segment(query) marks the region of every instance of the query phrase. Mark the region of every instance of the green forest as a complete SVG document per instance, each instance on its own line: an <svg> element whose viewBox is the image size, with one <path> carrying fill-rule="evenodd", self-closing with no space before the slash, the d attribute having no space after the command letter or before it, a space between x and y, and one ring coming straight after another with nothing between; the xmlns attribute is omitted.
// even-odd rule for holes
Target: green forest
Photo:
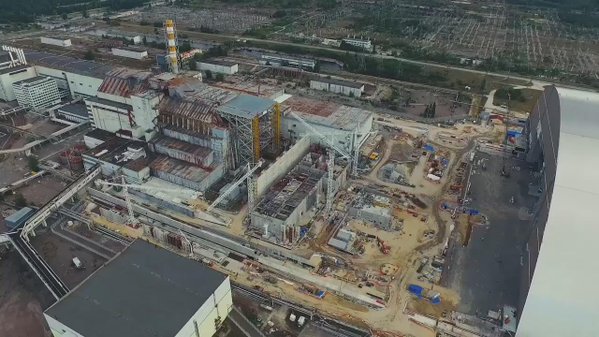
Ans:
<svg viewBox="0 0 599 337"><path fill-rule="evenodd" d="M37 17L41 15L54 15L82 11L88 9L104 7L110 10L120 10L133 8L144 4L147 0L113 0L101 1L95 0L91 1L77 0L22 0L18 1L10 0L0 0L0 23L30 23Z"/></svg>

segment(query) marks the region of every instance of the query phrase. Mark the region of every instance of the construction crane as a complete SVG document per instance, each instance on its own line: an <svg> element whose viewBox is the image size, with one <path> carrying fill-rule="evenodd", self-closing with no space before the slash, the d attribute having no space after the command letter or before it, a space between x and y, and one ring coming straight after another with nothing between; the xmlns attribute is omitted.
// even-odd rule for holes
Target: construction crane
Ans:
<svg viewBox="0 0 599 337"><path fill-rule="evenodd" d="M238 186L247 179L248 181L248 204L252 201L252 204L249 209L253 209L253 203L255 199L255 187L252 192L249 186L251 184L249 181L253 181L252 176L255 171L262 166L263 161L259 161L252 169L248 163L248 170L241 178L236 181L223 193L203 211L197 211L200 213L209 216L209 218L199 216L204 220L216 223L220 225L227 225L226 222L221 219L220 215L214 212L214 208L221 202ZM179 194L186 190L182 189L177 189L158 187L145 185L127 184L123 176L122 178L122 183L114 183L102 180L98 180L99 183L106 186L114 186L123 188L123 195L125 198L128 214L128 222L131 224L137 224L138 222L134 215L132 202L128 190L130 188L141 190L174 192ZM194 192L189 195L190 199L197 199L202 196L202 192Z"/></svg>
<svg viewBox="0 0 599 337"><path fill-rule="evenodd" d="M261 160L252 168L248 162L247 166L247 170L245 174L239 179L234 183L211 204L205 211L209 213L221 202L240 184L247 179L248 181L248 203L249 211L251 211L255 205L256 190L255 186L255 182L252 176L263 164L265 161Z"/></svg>
<svg viewBox="0 0 599 337"><path fill-rule="evenodd" d="M128 189L131 188L139 190L154 191L158 191L179 193L179 194L186 190L182 189L167 188L145 185L129 184L125 181L125 177L121 176L121 183L116 183L110 182L103 180L97 180L98 183L102 185L107 186L119 187L123 188L123 194L127 206L128 216L128 222L133 225L138 223L138 222L134 214L133 209L131 198ZM190 199L196 199L203 194L200 192L190 194Z"/></svg>

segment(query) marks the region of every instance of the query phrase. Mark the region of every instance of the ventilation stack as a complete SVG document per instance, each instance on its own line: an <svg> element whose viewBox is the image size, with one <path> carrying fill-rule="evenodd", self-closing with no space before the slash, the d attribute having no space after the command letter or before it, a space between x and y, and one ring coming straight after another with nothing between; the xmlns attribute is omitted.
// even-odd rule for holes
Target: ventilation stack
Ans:
<svg viewBox="0 0 599 337"><path fill-rule="evenodd" d="M167 57L169 61L169 65L171 72L176 74L179 72L178 57L178 49L176 35L176 31L174 21L168 18L165 22L165 32L167 44Z"/></svg>

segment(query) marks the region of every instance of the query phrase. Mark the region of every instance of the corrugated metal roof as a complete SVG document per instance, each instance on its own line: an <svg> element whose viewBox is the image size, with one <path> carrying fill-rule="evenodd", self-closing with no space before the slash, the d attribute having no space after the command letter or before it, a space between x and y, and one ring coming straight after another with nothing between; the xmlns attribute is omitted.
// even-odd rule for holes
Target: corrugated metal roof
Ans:
<svg viewBox="0 0 599 337"><path fill-rule="evenodd" d="M270 99L246 95L240 95L221 106L218 110L223 113L250 119L262 115L264 112L273 107L276 102Z"/></svg>
<svg viewBox="0 0 599 337"><path fill-rule="evenodd" d="M213 151L209 148L185 142L172 138L164 136L160 136L155 142L155 144L160 145L167 148L187 153L197 157L204 158L209 155Z"/></svg>
<svg viewBox="0 0 599 337"><path fill-rule="evenodd" d="M200 182L204 180L207 176L209 172L206 170L196 165L190 164L181 160L176 159L161 155L156 158L150 165L151 170L156 171L165 172L189 181L196 182Z"/></svg>
<svg viewBox="0 0 599 337"><path fill-rule="evenodd" d="M107 76L97 91L104 93L124 97L128 97L133 94L140 93L146 91L149 87L148 79L151 75L151 73L132 70L124 68L118 68L108 73Z"/></svg>
<svg viewBox="0 0 599 337"><path fill-rule="evenodd" d="M159 110L160 114L168 114L185 116L185 117L198 120L207 123L215 123L221 120L217 113L215 104L200 100L190 100L167 97L160 103Z"/></svg>

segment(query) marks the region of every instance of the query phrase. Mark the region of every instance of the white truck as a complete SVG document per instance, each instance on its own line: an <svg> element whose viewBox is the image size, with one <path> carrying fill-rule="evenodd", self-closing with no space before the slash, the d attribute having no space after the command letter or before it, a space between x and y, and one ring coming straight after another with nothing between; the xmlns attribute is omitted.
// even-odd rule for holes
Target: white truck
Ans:
<svg viewBox="0 0 599 337"><path fill-rule="evenodd" d="M74 257L72 260L72 262L75 268L78 269L85 269L85 267L78 257Z"/></svg>

